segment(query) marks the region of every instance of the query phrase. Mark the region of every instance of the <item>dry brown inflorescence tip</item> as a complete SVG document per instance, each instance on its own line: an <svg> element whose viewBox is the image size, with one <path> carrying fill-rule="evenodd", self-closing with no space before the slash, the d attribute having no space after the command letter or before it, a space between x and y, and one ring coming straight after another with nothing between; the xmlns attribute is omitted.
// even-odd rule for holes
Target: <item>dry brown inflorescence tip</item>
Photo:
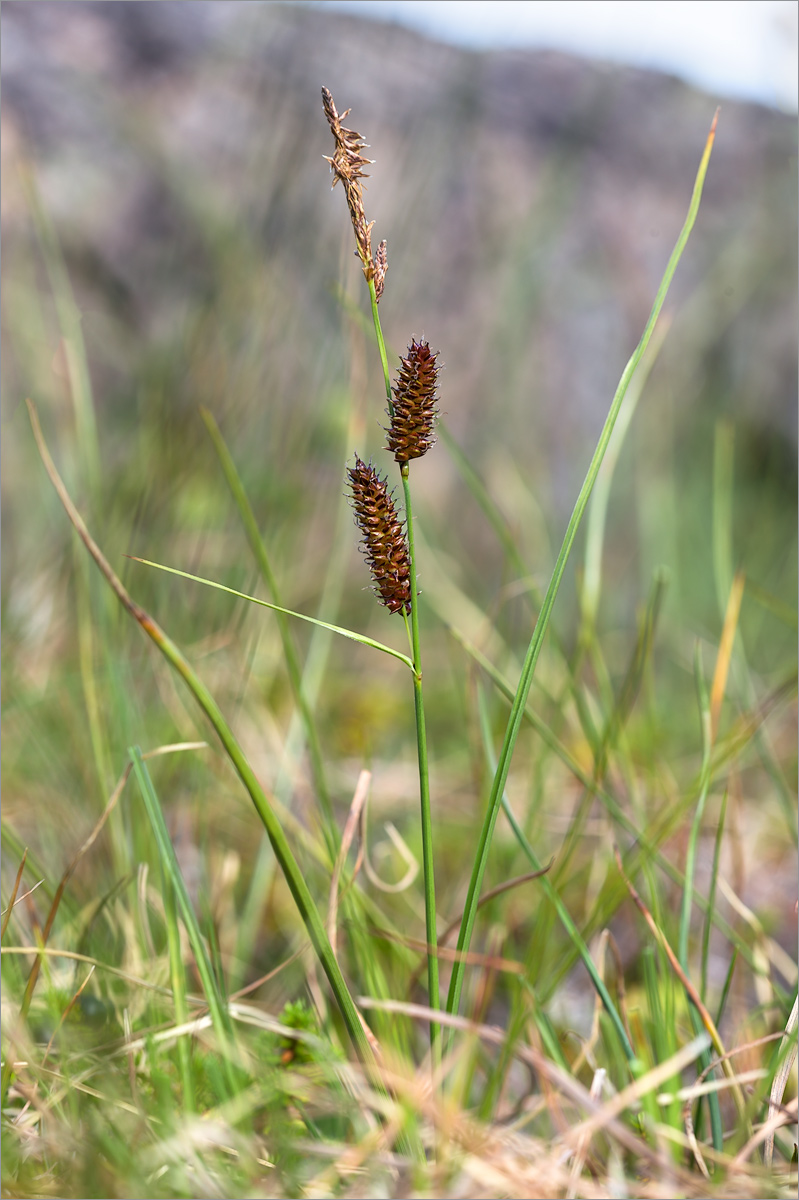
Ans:
<svg viewBox="0 0 799 1200"><path fill-rule="evenodd" d="M431 351L428 342L412 340L405 357L401 357L399 374L392 390L394 397L390 426L386 430L388 442L386 447L400 464L422 456L435 444L434 426L437 415L438 354Z"/></svg>
<svg viewBox="0 0 799 1200"><path fill-rule="evenodd" d="M355 518L362 535L362 550L367 560L375 586L375 593L383 604L393 613L403 611L410 614L411 604L411 575L409 554L403 527L387 483L371 464L365 464L356 454L355 467L347 469Z"/></svg>
<svg viewBox="0 0 799 1200"><path fill-rule="evenodd" d="M354 230L357 248L367 282L374 281L377 302L382 294L387 268L386 241L381 241L374 261L371 248L371 231L374 223L366 221L360 180L368 177L362 168L374 161L363 156L361 152L368 145L359 133L343 126L341 122L349 113L349 109L339 115L329 89L322 87L322 94L324 111L334 137L335 150L333 157L325 156L334 175L333 188L340 180L344 188Z"/></svg>

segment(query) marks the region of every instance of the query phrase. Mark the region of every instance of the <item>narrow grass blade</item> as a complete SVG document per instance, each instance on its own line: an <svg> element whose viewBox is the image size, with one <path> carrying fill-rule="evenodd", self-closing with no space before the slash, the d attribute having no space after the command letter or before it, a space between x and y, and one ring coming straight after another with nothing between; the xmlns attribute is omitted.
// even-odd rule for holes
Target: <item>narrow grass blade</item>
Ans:
<svg viewBox="0 0 799 1200"><path fill-rule="evenodd" d="M639 692L644 672L652 651L657 626L668 581L668 573L661 569L655 571L645 611L641 621L632 655L615 704L603 732L595 775L598 780L604 778L609 753L630 717Z"/></svg>
<svg viewBox="0 0 799 1200"><path fill-rule="evenodd" d="M210 411L203 407L200 411L219 458L222 469L236 505L255 560L276 608L276 617L289 680L306 737L316 793L326 821L331 842L331 849L335 850L338 840L319 738L313 713L302 685L302 673L296 648L287 617L283 609L279 587L267 551L251 506L235 464L217 423Z"/></svg>
<svg viewBox="0 0 799 1200"><path fill-rule="evenodd" d="M69 496L53 463L43 437L35 407L28 401L31 423L41 458L50 479L72 523L118 600L155 644L176 672L180 675L211 722L227 754L245 786L264 825L312 943L330 983L355 1050L367 1066L374 1067L374 1056L361 1026L359 1015L332 951L312 896L283 831L251 767L212 696L178 648L143 609L133 601L94 541Z"/></svg>
<svg viewBox="0 0 799 1200"><path fill-rule="evenodd" d="M722 800L714 843L714 851L710 877L710 885L703 929L701 966L700 993L703 1001L707 1002L707 989L710 943L710 937L714 916L716 888L719 870L728 798L728 792L725 788Z"/></svg>
<svg viewBox="0 0 799 1200"><path fill-rule="evenodd" d="M632 1060L635 1055L623 1023L585 943L559 894L546 874L542 874L541 883L550 901L553 905L574 947L584 964L594 986L612 1022L628 1060ZM543 871L542 865L526 838L504 791L500 800L521 849L536 872ZM496 770L496 761L492 745L487 709L482 689L478 687L478 703L480 723L485 753L492 770Z"/></svg>
<svg viewBox="0 0 799 1200"><path fill-rule="evenodd" d="M722 703L724 698L735 640L746 577L742 571L737 571L732 582L726 607L710 696L710 713L712 738L714 742L718 729Z"/></svg>
<svg viewBox="0 0 799 1200"><path fill-rule="evenodd" d="M473 466L450 432L444 421L439 421L437 428L441 440L447 448L467 487L497 536L507 557L520 579L529 576L529 569L524 562L518 547L502 514Z"/></svg>
<svg viewBox="0 0 799 1200"><path fill-rule="evenodd" d="M583 621L590 629L594 627L599 606L602 577L602 560L607 510L616 466L641 395L672 323L665 315L653 333L649 348L629 388L597 477L586 519L585 560L584 575L580 598Z"/></svg>
<svg viewBox="0 0 799 1200"><path fill-rule="evenodd" d="M696 802L700 785L689 791L679 804L670 808L668 821L657 821L649 831L640 830L613 795L604 788L596 785L549 728L533 710L528 707L524 711L524 718L536 731L548 747L553 750L578 781L588 788L594 786L596 795L608 813L633 840L633 846L624 853L625 863L634 871L639 854L651 858L674 883L683 889L685 881L684 873L658 849L674 832L689 807ZM511 702L514 694L509 683L493 664L457 630L450 628L450 632L488 676L502 695ZM732 945L752 970L759 971L758 961L744 938L715 908L712 913L713 924ZM718 750L714 755L713 774L733 755L731 750ZM693 901L704 915L711 911L708 902L695 888ZM590 926L608 924L612 910L598 911ZM567 954L564 958L555 982L566 974L573 964L573 954ZM792 680L778 690L780 700L792 697L795 688ZM735 754L751 736L751 730L746 738L735 740ZM764 719L764 713L758 719Z"/></svg>
<svg viewBox="0 0 799 1200"><path fill-rule="evenodd" d="M724 1072L731 1081L731 1088L740 1119L745 1120L746 1107L741 1089L737 1082L715 1022L700 997L698 992L680 963L677 955L669 943L662 929L656 922L638 892L623 871L620 855L617 848L615 852L619 871L633 900L661 948L664 950L673 971L681 983L692 1006L710 1038Z"/></svg>
<svg viewBox="0 0 799 1200"><path fill-rule="evenodd" d="M769 1116L772 1116L782 1102L785 1088L797 1055L797 1042L796 1031L799 1018L799 997L794 1003L785 1028L785 1032L777 1052L778 1069L775 1074L769 1097ZM767 1167L773 1162L774 1132L769 1132L764 1145L764 1162Z"/></svg>
<svg viewBox="0 0 799 1200"><path fill-rule="evenodd" d="M700 648L698 644L695 653L695 678L702 730L702 764L700 780L700 791L689 835L685 866L685 883L683 888L678 948L679 963L687 976L689 968L688 956L691 904L697 844L706 800L711 779L713 736L713 723L709 699L702 669ZM723 1147L723 1130L718 1096L712 1093L708 1098L708 1103L714 1147L720 1153ZM696 1032L702 1023L696 1010L691 1008L691 1018ZM702 1060L703 1069L709 1066L710 1058L706 1053Z"/></svg>
<svg viewBox="0 0 799 1200"><path fill-rule="evenodd" d="M667 579L665 572L656 570L643 618L640 623L635 645L622 683L615 698L609 676L607 683L610 708L595 754L595 762L592 779L581 800L561 852L555 882L566 877L571 857L579 842L592 804L605 780L610 753L617 746L636 701L644 671L651 652ZM606 668L595 640L593 658L596 674L606 673Z"/></svg>
<svg viewBox="0 0 799 1200"><path fill-rule="evenodd" d="M631 379L650 341L675 271L695 222L714 139L718 113L715 114L700 164L687 217L669 261L643 334L623 373L567 529L527 653L513 703L474 863L465 905L458 945L458 951L468 950L474 925L477 904L494 828L533 677L559 588L575 538ZM447 1012L457 1013L463 984L464 962L459 960L453 969L447 1003Z"/></svg>
<svg viewBox="0 0 799 1200"><path fill-rule="evenodd" d="M90 833L78 850L65 870L53 895L47 918L38 939L41 950L46 946L69 881L78 864L97 838L111 813L115 807L127 781L130 770L128 766L115 787L103 812ZM19 1020L24 1021L28 1013L43 961L41 955L33 962L28 978L20 1007ZM11 1074L11 1056L8 1056L0 1080L0 1095L5 1098Z"/></svg>
<svg viewBox="0 0 799 1200"><path fill-rule="evenodd" d="M413 671L413 662L408 656L364 635L355 632L294 611L283 608L277 605L241 592L221 584L183 571L134 556L127 556L134 561L228 593L256 604L323 628L397 658Z"/></svg>
<svg viewBox="0 0 799 1200"><path fill-rule="evenodd" d="M688 946L690 922L691 900L697 843L711 778L712 744L711 716L707 690L702 670L700 648L698 644L695 651L694 672L701 719L703 748L700 791L690 832L685 861L685 885L683 890L678 947L679 962L685 971L688 967Z"/></svg>
<svg viewBox="0 0 799 1200"><path fill-rule="evenodd" d="M25 867L28 852L26 847L21 859L13 887L8 902L0 931L0 939L5 936L8 925L16 900L20 884Z"/></svg>
<svg viewBox="0 0 799 1200"><path fill-rule="evenodd" d="M76 302L56 231L45 207L40 200L32 170L22 168L21 178L31 212L53 296L61 336L64 359L75 416L76 442L92 505L96 504L99 497L101 462L93 393L82 329L83 315Z"/></svg>
<svg viewBox="0 0 799 1200"><path fill-rule="evenodd" d="M734 602L735 588L733 558L733 500L735 429L731 422L721 421L717 424L714 445L713 476L713 514L712 535L714 579L719 612L726 629L729 605ZM757 729L754 735L755 744L762 761L776 788L784 813L787 832L796 844L797 830L794 789L789 785L780 767L766 729ZM742 637L739 632L729 649L730 657L734 648L733 666L737 668L737 679L747 704L754 706L756 698Z"/></svg>
<svg viewBox="0 0 799 1200"><path fill-rule="evenodd" d="M525 563L505 517L480 478L474 466L456 441L443 420L439 420L437 429L440 439L446 446L470 493L490 524L501 544L508 561L519 578L529 583L527 592L534 606L540 608L542 601L540 590L533 583L529 566ZM567 655L554 630L550 630L551 644L565 663ZM571 690L573 681L570 677L569 686ZM575 701L579 701L575 688Z"/></svg>
<svg viewBox="0 0 799 1200"><path fill-rule="evenodd" d="M170 972L175 1013L175 1024L182 1027L188 1023L189 1015L186 994L186 981L184 964L182 958L175 889L166 866L161 859L162 886ZM185 1035L178 1037L177 1049L185 1109L189 1112L197 1111L191 1068L191 1054L190 1045Z"/></svg>
<svg viewBox="0 0 799 1200"><path fill-rule="evenodd" d="M245 962L258 935L274 868L274 860L268 838L264 836L259 847L247 893L240 910L236 955L240 963ZM343 568L351 548L352 536L352 516L348 498L342 489L339 499L327 566L323 579L317 612L336 614L339 610L346 574ZM313 626L307 650L302 674L302 690L312 714L316 709L334 640L334 635L323 627ZM274 785L275 800L287 801L294 790L290 765L299 755L304 734L299 710L295 710L285 739L283 761ZM342 439L342 447L347 449L361 440L362 422L350 406L347 430ZM335 861L335 856L328 855L330 862Z"/></svg>
<svg viewBox="0 0 799 1200"><path fill-rule="evenodd" d="M233 1066L236 1056L233 1027L224 1001L215 978L207 948L199 927L164 819L160 804L139 747L135 746L128 750L149 822L155 838L165 887L164 901L167 912L167 930L169 942L170 968L174 986L176 975L182 976L182 960L179 964L174 961L174 954L179 955L179 933L175 924L170 932L169 903L176 903L190 942L223 1061L223 1067L231 1098L238 1090ZM181 1025L189 1017L185 1005L185 988L179 986L175 996L176 1014Z"/></svg>
<svg viewBox="0 0 799 1200"><path fill-rule="evenodd" d="M92 511L97 511L100 495L101 464L93 393L82 326L83 316L76 302L56 231L45 207L41 202L32 170L23 167L21 177L51 287L61 339L61 349L75 421L75 443L80 470L87 484ZM107 794L113 778L106 717L98 689L98 622L104 615L102 610L98 613L86 563L75 540L74 548L77 597L76 608L80 670L89 731L100 794Z"/></svg>

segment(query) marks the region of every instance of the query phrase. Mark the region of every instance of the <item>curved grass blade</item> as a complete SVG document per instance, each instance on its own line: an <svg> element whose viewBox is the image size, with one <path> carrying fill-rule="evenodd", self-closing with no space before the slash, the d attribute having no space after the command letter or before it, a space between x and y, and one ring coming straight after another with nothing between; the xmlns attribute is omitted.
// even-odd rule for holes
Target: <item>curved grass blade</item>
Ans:
<svg viewBox="0 0 799 1200"><path fill-rule="evenodd" d="M213 726L226 752L248 792L268 835L293 897L337 1002L355 1051L372 1072L376 1067L374 1055L361 1025L361 1019L332 950L311 893L280 824L256 776L212 696L179 649L142 607L132 599L93 539L68 494L47 449L34 404L27 400L35 440L46 471L75 529L119 601L155 644L173 668L182 678ZM383 1087L375 1074L376 1086Z"/></svg>
<svg viewBox="0 0 799 1200"><path fill-rule="evenodd" d="M184 1025L188 1019L179 936L176 922L175 905L179 910L194 956L210 1015L221 1053L225 1080L232 1098L238 1091L233 1064L237 1056L232 1022L213 971L208 951L200 930L164 819L161 805L139 747L133 746L129 753L148 819L156 841L162 874L170 965L177 1024ZM180 1038L179 1058L184 1087L184 1098L188 1106L193 1101L186 1039Z"/></svg>
<svg viewBox="0 0 799 1200"><path fill-rule="evenodd" d="M714 139L718 112L714 117L697 174L687 216L668 263L642 336L623 372L595 451L575 505L528 649L509 718L475 859L465 905L457 948L460 953L468 950L474 926L480 889L487 863L489 849L534 673L569 556L629 384L650 341L675 271L695 222ZM447 1002L447 1012L457 1014L465 971L465 959L460 957L453 970Z"/></svg>
<svg viewBox="0 0 799 1200"><path fill-rule="evenodd" d="M241 592L222 584L161 564L135 556L125 556L137 562L220 590L283 614L299 619L336 633L367 646L374 648L399 659L413 671L413 662L408 656L364 635L285 608Z"/></svg>

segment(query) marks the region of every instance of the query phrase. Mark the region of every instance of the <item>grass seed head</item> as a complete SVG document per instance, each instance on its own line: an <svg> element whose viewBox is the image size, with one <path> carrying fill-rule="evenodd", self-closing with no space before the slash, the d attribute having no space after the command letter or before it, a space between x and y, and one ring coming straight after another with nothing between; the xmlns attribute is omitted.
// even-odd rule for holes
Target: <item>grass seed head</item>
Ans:
<svg viewBox="0 0 799 1200"><path fill-rule="evenodd" d="M382 478L371 464L365 464L356 454L355 467L347 469L355 518L362 535L361 547L369 565L378 598L392 613L403 611L409 614L411 605L410 561L404 530L386 480Z"/></svg>
<svg viewBox="0 0 799 1200"><path fill-rule="evenodd" d="M424 455L435 442L434 426L437 415L437 385L438 369L436 361L438 354L431 352L428 342L412 340L405 357L400 358L400 370L393 390L394 400L390 426L386 431L388 435L387 447L399 464Z"/></svg>

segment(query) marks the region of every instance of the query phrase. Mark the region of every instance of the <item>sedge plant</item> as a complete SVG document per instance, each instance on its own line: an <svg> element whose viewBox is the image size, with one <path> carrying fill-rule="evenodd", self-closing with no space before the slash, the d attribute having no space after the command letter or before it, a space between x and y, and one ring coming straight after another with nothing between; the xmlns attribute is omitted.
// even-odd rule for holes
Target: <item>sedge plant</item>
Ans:
<svg viewBox="0 0 799 1200"><path fill-rule="evenodd" d="M435 443L434 426L437 413L438 356L425 341L411 340L392 388L385 344L378 307L384 288L388 265L386 240L381 241L373 256L371 244L372 222L367 222L363 203L363 167L372 162L361 154L366 144L360 133L341 124L349 110L340 115L329 90L322 88L324 111L334 139L334 155L327 157L333 177L333 187L341 182L350 213L357 251L368 287L376 341L383 372L389 422L386 447L399 466L404 498L404 529L386 480L375 467L357 458L347 472L356 522L362 534L362 546L375 586L375 594L389 612L403 615L411 649L420 792L429 1004L434 1011L440 1009L431 808L426 727L423 697L416 560L410 480L410 462L423 456ZM431 1047L435 1058L440 1044L440 1027L433 1021L430 1026Z"/></svg>
<svg viewBox="0 0 799 1200"><path fill-rule="evenodd" d="M358 458L349 473L355 511L378 598L393 613L401 612L410 626L421 799L429 994L430 1008L438 1009L435 902L429 784L418 623L418 606L409 465L412 459L423 456L433 443L436 395L435 359L426 343L412 341L392 389L378 306L383 293L388 262L385 240L373 257L371 245L372 222L366 222L361 181L364 167L372 162L361 153L367 145L359 133L341 125L349 110L340 116L328 88L322 88L323 107L335 141L335 153L328 158L335 184L342 183L350 213L358 253L369 290L375 335L383 371L390 422L387 447L399 465L404 493L406 541L384 478ZM468 956L490 847L537 664L569 556L629 388L652 339L671 281L696 219L715 135L716 113L700 163L687 216L661 282L643 334L622 375L575 505L531 639L513 700L502 748L493 769L494 777L464 907L446 1005L447 1013L458 1014ZM635 1065L635 1051L585 946L559 898L555 898L560 915L610 1016L629 1062ZM537 870L541 866L524 838L521 846ZM431 1036L434 1046L438 1028L431 1022Z"/></svg>

